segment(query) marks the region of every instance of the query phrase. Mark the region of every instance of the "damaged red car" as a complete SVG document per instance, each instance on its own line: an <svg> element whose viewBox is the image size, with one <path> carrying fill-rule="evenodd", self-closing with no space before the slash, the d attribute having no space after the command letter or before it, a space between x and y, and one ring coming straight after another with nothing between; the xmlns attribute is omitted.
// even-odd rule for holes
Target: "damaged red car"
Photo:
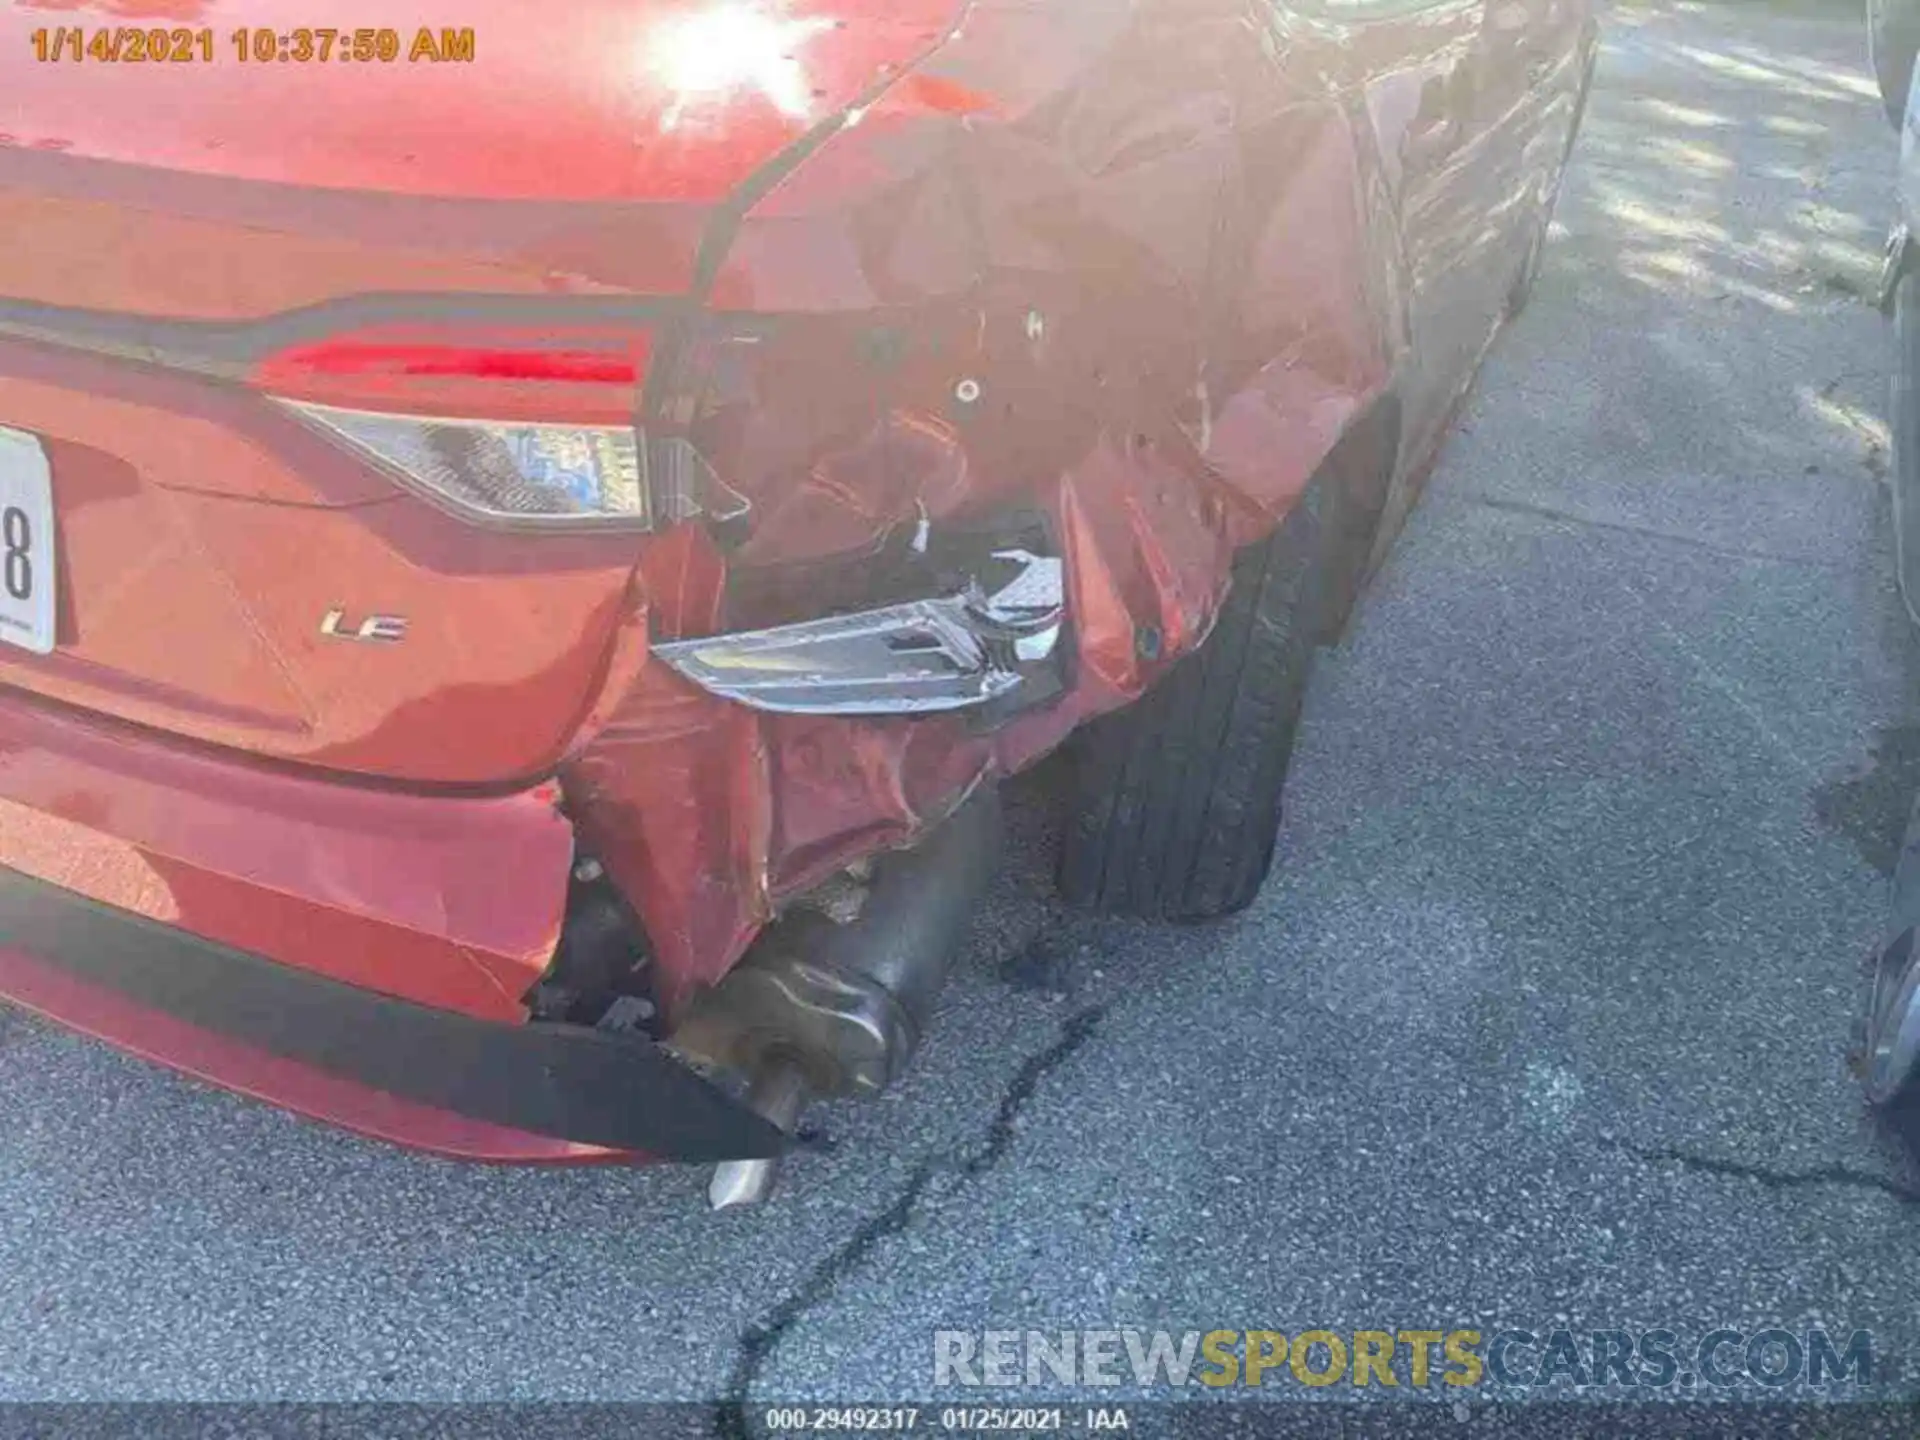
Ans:
<svg viewBox="0 0 1920 1440"><path fill-rule="evenodd" d="M14 1003L201 1077L367 1133L453 1155L525 1162L655 1157L725 1162L716 1199L754 1197L808 1097L877 1091L904 1067L998 850L997 782L1064 746L1062 893L1070 902L1162 920L1219 916L1249 904L1268 871L1294 723L1309 669L1397 528L1487 344L1530 287L1593 64L1595 29L1583 0L588 0L558 8L468 0L459 33L415 0L380 5L368 32L319 31L278 0L8 0L0 24L0 991Z"/></svg>

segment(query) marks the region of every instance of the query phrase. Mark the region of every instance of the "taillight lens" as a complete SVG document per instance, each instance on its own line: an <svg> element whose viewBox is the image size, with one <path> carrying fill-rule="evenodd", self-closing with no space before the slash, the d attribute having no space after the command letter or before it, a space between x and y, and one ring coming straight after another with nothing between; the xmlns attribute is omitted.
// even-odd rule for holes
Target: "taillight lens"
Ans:
<svg viewBox="0 0 1920 1440"><path fill-rule="evenodd" d="M491 519L543 520L594 517L645 522L651 519L638 441L633 427L529 424L383 414L290 401L283 402L308 421L463 510Z"/></svg>
<svg viewBox="0 0 1920 1440"><path fill-rule="evenodd" d="M325 435L379 463L400 479L473 519L541 525L601 522L647 525L653 521L643 443L633 421L648 354L647 336L601 330L483 331L450 340L441 334L389 327L290 348L254 367L253 383Z"/></svg>

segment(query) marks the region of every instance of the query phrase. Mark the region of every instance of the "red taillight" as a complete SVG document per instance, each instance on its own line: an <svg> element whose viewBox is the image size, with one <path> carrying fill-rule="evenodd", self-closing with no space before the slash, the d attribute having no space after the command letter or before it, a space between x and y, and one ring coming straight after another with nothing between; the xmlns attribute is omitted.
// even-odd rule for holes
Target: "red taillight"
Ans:
<svg viewBox="0 0 1920 1440"><path fill-rule="evenodd" d="M255 365L250 382L331 438L378 463L431 497L473 518L530 525L609 523L648 526L655 519L635 417L650 348L647 334L603 328L435 330L398 326L364 330L288 347Z"/></svg>
<svg viewBox="0 0 1920 1440"><path fill-rule="evenodd" d="M293 351L282 357L283 363L304 366L314 375L401 377L427 376L633 384L638 378L638 368L632 358L593 351L522 351L341 342L325 342Z"/></svg>
<svg viewBox="0 0 1920 1440"><path fill-rule="evenodd" d="M433 415L452 418L600 424L631 422L651 348L648 334L600 329L462 332L458 337L411 328L391 327L362 331L290 347L257 363L249 376L253 384L281 398L394 414Z"/></svg>

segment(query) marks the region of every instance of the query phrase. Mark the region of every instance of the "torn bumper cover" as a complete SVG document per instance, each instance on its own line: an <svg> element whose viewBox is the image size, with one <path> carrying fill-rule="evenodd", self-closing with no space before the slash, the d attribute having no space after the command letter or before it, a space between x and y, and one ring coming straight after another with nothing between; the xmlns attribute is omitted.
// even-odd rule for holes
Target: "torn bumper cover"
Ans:
<svg viewBox="0 0 1920 1440"><path fill-rule="evenodd" d="M0 704L0 993L28 1009L211 1081L377 1137L469 1159L560 1162L662 1158L708 1160L778 1153L780 1132L642 1035L525 1021L520 995L543 970L559 934L572 840L549 787L488 799L435 798L343 787L173 745L109 723L87 721L15 698Z"/></svg>
<svg viewBox="0 0 1920 1440"><path fill-rule="evenodd" d="M111 992L124 1000L330 1078L367 1086L387 1097L496 1129L585 1149L693 1161L773 1156L785 1142L773 1126L646 1039L573 1025L507 1024L389 997L247 954L83 899L15 871L0 872L0 941L27 954L0 954L0 972L15 1000L88 1031L88 989Z"/></svg>

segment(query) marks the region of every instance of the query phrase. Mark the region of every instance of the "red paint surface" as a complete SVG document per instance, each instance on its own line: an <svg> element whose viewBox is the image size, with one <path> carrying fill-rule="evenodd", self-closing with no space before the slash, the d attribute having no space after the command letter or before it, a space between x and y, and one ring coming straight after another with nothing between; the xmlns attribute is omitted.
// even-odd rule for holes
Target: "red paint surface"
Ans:
<svg viewBox="0 0 1920 1440"><path fill-rule="evenodd" d="M669 1013L735 962L782 899L873 848L906 843L973 786L1031 763L1087 718L1131 700L1208 634L1236 548L1276 525L1347 427L1388 394L1399 408L1401 476L1415 483L1489 339L1555 180L1591 30L1580 0L1457 0L1343 29L1242 0L1090 6L1065 0L975 0L956 30L948 0L802 0L756 11L784 40L720 85L708 52L678 94L640 32L696 13L688 4L470 7L481 61L471 68L164 67L137 75L29 65L0 104L0 231L34 238L0 252L0 296L123 314L244 322L350 296L565 296L544 343L565 357L625 343L638 371L673 324L693 357L665 407L752 510L750 533L727 555L691 525L643 539L502 534L457 522L288 420L234 371L216 380L0 338L0 421L49 435L69 578L56 657L0 654L0 682L234 750L393 781L503 782L558 771L576 823L645 920ZM798 610L899 525L1015 506L1047 514L1068 561L1075 676L1066 696L984 737L951 720L818 720L760 715L714 699L646 660L646 639L725 628L729 573ZM395 885L437 897L448 918L415 918L398 891L311 924L386 926L356 978L461 1009L491 1003L474 967L447 963L457 910L486 941L489 975L537 971L566 859L513 802L470 847L479 875L393 851ZM123 879L292 963L340 964L341 935L310 956L292 919L315 895L316 876L254 877L237 855L160 863L168 848L39 791L16 795L0 764L0 797ZM626 384L624 375L394 374L390 346L499 355L526 348L488 319L445 315L370 333L358 318L300 342L379 364L330 368L277 341L253 381L267 389L372 385L362 404L537 407ZM207 775L204 786L256 842L357 791L322 780L247 819L256 781ZM407 644L375 651L325 642L316 622L332 606L409 616ZM14 80L28 29L54 21L110 22L112 7L0 9L0 48ZM231 0L194 13L219 27L311 21L278 0ZM87 751L93 804L138 792L142 773ZM668 301L694 320L594 321L595 300ZM422 17L404 5L378 21L404 30Z"/></svg>
<svg viewBox="0 0 1920 1440"><path fill-rule="evenodd" d="M264 768L221 753L195 750L8 694L0 698L0 864L88 897L222 943L396 996L492 1019L520 1020L521 997L543 970L559 931L573 837L547 791L488 798L439 798L392 792Z"/></svg>
<svg viewBox="0 0 1920 1440"><path fill-rule="evenodd" d="M506 1128L421 1105L194 1027L166 1014L137 1007L115 992L89 985L18 950L0 949L0 990L11 1002L127 1051L245 1095L266 1100L306 1116L378 1139L457 1159L501 1163L576 1164L636 1161L645 1157Z"/></svg>
<svg viewBox="0 0 1920 1440"><path fill-rule="evenodd" d="M797 0L742 26L700 21L716 7L686 0L570 0L563 10L508 0L473 0L455 9L418 0L388 0L335 15L299 0L213 0L175 7L172 23L215 30L214 60L179 64L33 63L30 33L57 25L111 26L130 22L121 6L14 0L0 11L0 49L8 81L4 128L9 145L229 179L418 196L612 201L722 198L757 166L927 48L952 23L953 0ZM239 26L285 34L318 25L389 27L409 49L419 28L470 27L475 43L472 63L242 62L229 35Z"/></svg>

